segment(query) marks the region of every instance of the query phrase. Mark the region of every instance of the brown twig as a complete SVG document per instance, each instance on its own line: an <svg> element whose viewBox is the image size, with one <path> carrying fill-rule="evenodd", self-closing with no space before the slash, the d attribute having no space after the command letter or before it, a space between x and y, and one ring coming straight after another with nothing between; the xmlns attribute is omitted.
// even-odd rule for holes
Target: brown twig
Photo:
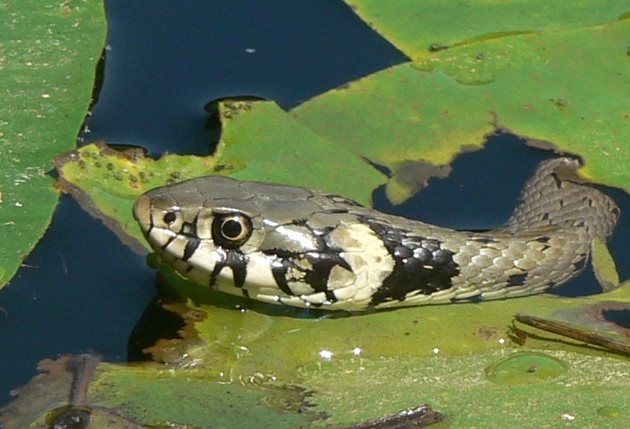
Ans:
<svg viewBox="0 0 630 429"><path fill-rule="evenodd" d="M630 344L626 342L617 340L594 333L585 331L564 323L529 315L517 314L513 317L518 321L522 323L542 330L560 335L594 345L600 346L613 351L627 355L630 355Z"/></svg>
<svg viewBox="0 0 630 429"><path fill-rule="evenodd" d="M356 424L345 429L412 429L425 427L443 420L445 416L439 412L434 410L428 404L425 404L406 409L393 414L378 419Z"/></svg>

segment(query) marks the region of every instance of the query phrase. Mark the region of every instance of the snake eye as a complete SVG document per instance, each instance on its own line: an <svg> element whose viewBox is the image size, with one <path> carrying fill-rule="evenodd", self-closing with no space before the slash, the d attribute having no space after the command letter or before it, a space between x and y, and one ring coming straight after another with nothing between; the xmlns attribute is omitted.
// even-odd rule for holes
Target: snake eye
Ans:
<svg viewBox="0 0 630 429"><path fill-rule="evenodd" d="M171 211L170 211L166 213L165 212L163 219L164 223L169 224L169 225L176 221L177 220L177 216L175 212Z"/></svg>
<svg viewBox="0 0 630 429"><path fill-rule="evenodd" d="M229 214L225 215L217 215L213 221L212 228L212 237L215 244L227 248L236 248L246 242L251 235L252 231L252 225L249 218L241 214Z"/></svg>

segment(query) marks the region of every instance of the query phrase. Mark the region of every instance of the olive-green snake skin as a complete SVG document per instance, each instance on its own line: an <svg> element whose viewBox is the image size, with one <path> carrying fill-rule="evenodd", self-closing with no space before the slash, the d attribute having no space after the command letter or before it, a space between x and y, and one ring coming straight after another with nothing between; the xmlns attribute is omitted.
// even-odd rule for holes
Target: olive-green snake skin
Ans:
<svg viewBox="0 0 630 429"><path fill-rule="evenodd" d="M588 259L592 240L596 237L607 239L615 227L620 211L614 201L600 191L577 180L576 168L581 164L577 159L563 157L542 162L524 187L517 207L504 227L483 232L459 231L383 213L340 196L308 189L268 183L240 181L222 176L207 176L152 190L139 197L134 208L134 214L153 249L168 263L185 276L216 289L262 301L299 307L317 307L329 309L358 310L439 303L471 302L536 294L567 281L581 271Z"/></svg>

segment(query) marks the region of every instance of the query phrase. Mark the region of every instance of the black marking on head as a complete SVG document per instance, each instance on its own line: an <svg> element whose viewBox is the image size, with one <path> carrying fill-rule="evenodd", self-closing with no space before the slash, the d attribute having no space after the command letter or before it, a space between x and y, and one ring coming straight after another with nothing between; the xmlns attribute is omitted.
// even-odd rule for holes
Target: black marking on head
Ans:
<svg viewBox="0 0 630 429"><path fill-rule="evenodd" d="M145 233L143 234L148 237L150 233L154 227L153 218L153 216L150 212L149 219L149 227Z"/></svg>
<svg viewBox="0 0 630 429"><path fill-rule="evenodd" d="M237 250L225 249L219 247L215 252L219 255L219 259L216 263L210 277L210 286L213 286L222 270L227 266L232 270L234 286L239 288L242 287L246 279L247 272L246 268L247 262L247 257L241 252Z"/></svg>
<svg viewBox="0 0 630 429"><path fill-rule="evenodd" d="M536 238L535 237L534 241L545 244L549 242L550 238L549 236L541 236Z"/></svg>
<svg viewBox="0 0 630 429"><path fill-rule="evenodd" d="M161 249L164 250L177 238L177 235L172 235L167 241L164 245L161 246Z"/></svg>
<svg viewBox="0 0 630 429"><path fill-rule="evenodd" d="M396 300L403 301L410 292L418 291L420 294L429 295L437 291L452 288L452 278L459 274L459 267L453 260L454 253L441 247L441 242L435 239L409 236L407 231L392 226L386 223L367 217L362 217L360 220L369 226L383 242L395 262L392 273L386 278L373 296L370 305L375 306L384 302Z"/></svg>
<svg viewBox="0 0 630 429"><path fill-rule="evenodd" d="M197 222L198 214L192 222L190 222L184 221L181 228L179 232L179 234L184 235L190 237L197 237Z"/></svg>
<svg viewBox="0 0 630 429"><path fill-rule="evenodd" d="M519 286L524 284L527 278L527 273L523 273L519 274L514 274L509 276L508 279L508 287L513 286Z"/></svg>
<svg viewBox="0 0 630 429"><path fill-rule="evenodd" d="M188 261L192 256L197 249L200 244L201 240L199 238L195 237L190 237L187 242L184 251L182 259L184 261Z"/></svg>
<svg viewBox="0 0 630 429"><path fill-rule="evenodd" d="M306 221L294 221L293 224L309 229L316 242L316 251L311 251L307 253L290 252L285 249L267 249L262 253L275 256L276 260L272 266L272 274L279 288L285 293L291 296L295 296L289 285L289 281L303 282L312 287L314 291L327 293L330 273L336 265L352 272L350 265L340 255L343 250L333 246L327 241L328 235L334 228L327 228L320 230L313 229ZM297 278L290 278L289 270L297 273ZM313 268L306 268L308 266Z"/></svg>
<svg viewBox="0 0 630 429"><path fill-rule="evenodd" d="M309 254L305 255L307 259L314 268L311 270L306 270L304 281L310 285L316 292L326 292L328 289L328 281L331 271L335 266L339 266L349 271L353 270L346 261L339 256L338 252L327 253L318 253L317 255Z"/></svg>
<svg viewBox="0 0 630 429"><path fill-rule="evenodd" d="M228 250L227 255L227 264L231 269L233 274L234 286L241 288L245 282L247 274L247 258L242 252L235 250Z"/></svg>
<svg viewBox="0 0 630 429"><path fill-rule="evenodd" d="M331 303L333 303L337 301L338 300L333 290L326 290L325 293L326 299Z"/></svg>
<svg viewBox="0 0 630 429"><path fill-rule="evenodd" d="M274 250L267 250L263 253L275 255L277 258L275 262L272 266L272 274L278 286L282 291L291 296L295 295L291 290L289 284L290 280L300 281L309 285L317 292L327 292L330 273L335 266L339 266L350 271L352 270L348 263L342 258L339 255L340 250L330 253L320 252L309 252L308 254L292 253L285 250ZM297 279L290 279L288 273L289 269L303 274L303 278ZM312 267L312 269L307 269L297 262L302 259L306 259Z"/></svg>
<svg viewBox="0 0 630 429"><path fill-rule="evenodd" d="M287 275L288 270L293 264L288 258L278 257L271 266L272 274L276 283L281 290L286 294L291 296L293 293L290 288L288 284Z"/></svg>
<svg viewBox="0 0 630 429"><path fill-rule="evenodd" d="M222 270L226 265L227 256L225 252L222 248L216 248L216 252L219 257L210 276L210 286L214 286L217 278Z"/></svg>

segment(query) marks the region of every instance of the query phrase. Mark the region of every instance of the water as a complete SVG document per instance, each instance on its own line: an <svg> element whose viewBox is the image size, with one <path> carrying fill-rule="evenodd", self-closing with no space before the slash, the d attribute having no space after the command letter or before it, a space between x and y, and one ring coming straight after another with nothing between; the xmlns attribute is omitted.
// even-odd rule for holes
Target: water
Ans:
<svg viewBox="0 0 630 429"><path fill-rule="evenodd" d="M290 108L314 95L407 59L367 27L343 3L332 0L313 2L278 1L193 1L176 3L161 0L150 3L110 0L105 3L110 24L103 85L83 138L87 141L104 139L111 143L141 145L154 154L168 152L208 154L217 135L207 124L208 114L203 108L207 103L225 96L248 95L276 100L283 108ZM142 358L141 348L158 336L173 335L179 324L156 306L155 272L146 265L144 257L133 253L99 222L92 219L69 197L63 195L51 227L11 284L0 292L0 342L11 345L0 352L0 404L8 401L10 389L25 383L35 374L37 361L57 355L92 351L102 354L108 362ZM378 208L429 221L464 228L484 228L498 225L509 216L519 191L536 163L550 154L526 147L515 136L501 135L491 139L487 150L467 154L456 160L450 178L431 180L430 187L400 207L392 207L382 197L382 189L375 193ZM623 278L630 278L630 266L623 247L628 242L629 216L625 214L610 245ZM626 214L630 212L628 197L620 191L612 191ZM590 285L596 284L588 272L579 280Z"/></svg>
<svg viewBox="0 0 630 429"><path fill-rule="evenodd" d="M110 0L106 2L109 27L103 87L89 123L90 133L84 136L87 140L106 139L109 143L142 145L155 155L167 150L182 153L207 154L215 134L204 126L208 116L203 108L205 104L218 98L241 95L252 95L274 100L285 108L290 108L315 95L342 84L406 60L405 56L371 30L340 1L299 2L288 0L187 1L175 3L163 0L155 1L148 8L144 2Z"/></svg>

